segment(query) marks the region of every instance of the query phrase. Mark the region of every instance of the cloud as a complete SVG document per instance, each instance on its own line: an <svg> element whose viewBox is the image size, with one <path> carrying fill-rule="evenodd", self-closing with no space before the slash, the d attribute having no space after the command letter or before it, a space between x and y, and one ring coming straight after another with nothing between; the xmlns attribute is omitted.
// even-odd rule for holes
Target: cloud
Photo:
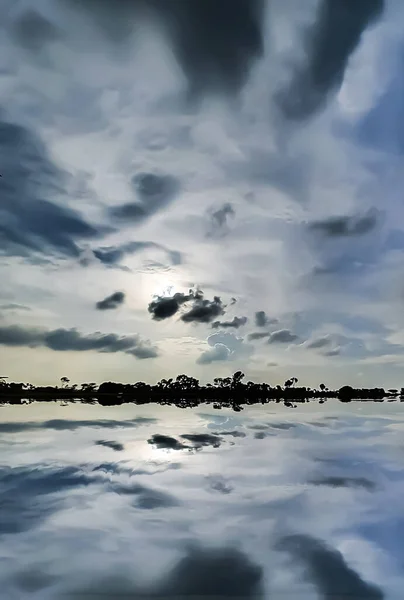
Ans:
<svg viewBox="0 0 404 600"><path fill-rule="evenodd" d="M171 508L179 505L178 501L174 496L163 491L146 486L138 483L130 484L121 484L115 483L113 486L113 491L121 495L134 496L134 507L145 510L152 510L162 508Z"/></svg>
<svg viewBox="0 0 404 600"><path fill-rule="evenodd" d="M13 24L12 33L18 43L27 50L31 52L39 52L50 43L58 41L63 36L62 31L47 18L40 13L32 9L27 9Z"/></svg>
<svg viewBox="0 0 404 600"><path fill-rule="evenodd" d="M278 545L278 549L289 552L293 558L302 562L307 567L306 579L315 585L319 593L325 598L342 597L363 598L369 600L383 600L384 594L378 587L363 580L359 574L347 565L343 556L339 551L328 547L325 543L310 536L297 534L283 538Z"/></svg>
<svg viewBox="0 0 404 600"><path fill-rule="evenodd" d="M372 491L376 488L375 483L364 477L349 477L327 476L311 479L309 483L313 485L324 486L328 486L336 488L351 488L358 489L362 488L368 491Z"/></svg>
<svg viewBox="0 0 404 600"><path fill-rule="evenodd" d="M75 431L82 428L100 428L104 429L127 428L133 428L146 423L156 423L158 420L150 418L146 419L141 417L123 421L103 419L91 420L81 420L55 419L44 421L28 421L20 422L10 421L0 423L0 433L15 433L45 429L60 431Z"/></svg>
<svg viewBox="0 0 404 600"><path fill-rule="evenodd" d="M137 335L129 336L119 336L112 333L106 334L98 332L86 335L75 329L62 329L49 330L30 328L14 325L0 327L0 345L12 347L28 347L33 348L44 347L54 351L75 351L79 352L94 351L104 353L111 353L122 352L136 357L140 359L158 357L157 349L151 346Z"/></svg>
<svg viewBox="0 0 404 600"><path fill-rule="evenodd" d="M186 440L192 443L194 448L200 448L206 446L212 446L216 448L220 447L222 441L221 437L213 434L202 433L204 434L185 434L181 435L181 438Z"/></svg>
<svg viewBox="0 0 404 600"><path fill-rule="evenodd" d="M296 334L293 334L290 330L286 329L282 329L271 333L268 342L269 344L278 343L284 344L296 342L299 338Z"/></svg>
<svg viewBox="0 0 404 600"><path fill-rule="evenodd" d="M329 238L359 236L364 235L374 230L378 223L378 213L369 210L368 213L362 216L342 216L332 217L311 223L309 226L310 230L317 232Z"/></svg>
<svg viewBox="0 0 404 600"><path fill-rule="evenodd" d="M299 120L308 118L325 105L331 93L336 92L343 82L344 76L350 57L357 47L366 28L374 22L381 16L385 4L384 0L360 0L354 3L343 0L321 0L314 25L305 33L305 47L306 53L305 64L295 68L291 80L287 86L278 93L276 101L285 117L294 120Z"/></svg>
<svg viewBox="0 0 404 600"><path fill-rule="evenodd" d="M221 0L219 4L213 0L195 0L191 3L175 0L168 3L164 0L154 0L153 4L148 2L149 16L156 19L166 32L171 49L188 81L189 95L193 97L213 91L237 92L245 82L252 64L263 54L262 21L265 4L263 0ZM86 7L112 41L120 42L133 32L138 22L139 12L145 4L140 0L117 4L110 0L101 4L92 0L86 3ZM82 3L77 0L65 0L75 7L83 9Z"/></svg>
<svg viewBox="0 0 404 600"><path fill-rule="evenodd" d="M179 265L182 261L182 255L179 251L170 250L163 245L149 241L143 242L129 242L116 246L110 246L97 248L92 251L93 255L102 263L108 266L113 266L118 264L127 256L133 255L148 249L153 249L160 250L166 253L169 260L172 265ZM84 267L89 265L88 260L85 256L81 261Z"/></svg>
<svg viewBox="0 0 404 600"><path fill-rule="evenodd" d="M187 323L193 322L204 323L208 323L225 312L223 304L219 296L215 296L212 302L202 297L202 293L198 297L195 298L192 308L181 316L181 320Z"/></svg>
<svg viewBox="0 0 404 600"><path fill-rule="evenodd" d="M207 597L224 597L257 598L262 597L262 568L252 562L246 555L235 549L205 549L193 548L180 562L169 576L163 587L166 596L179 597L190 597L194 596Z"/></svg>
<svg viewBox="0 0 404 600"><path fill-rule="evenodd" d="M95 304L98 310L108 310L115 309L122 305L125 301L125 294L122 292L116 292Z"/></svg>
<svg viewBox="0 0 404 600"><path fill-rule="evenodd" d="M62 508L68 497L67 492L73 489L104 481L100 476L87 474L79 468L74 466L58 467L43 465L32 465L34 466L10 467L0 467L0 501L2 508L2 517L0 521L0 534L13 534L31 530L39 525L56 511Z"/></svg>
<svg viewBox="0 0 404 600"><path fill-rule="evenodd" d="M248 339L251 341L263 339L270 336L272 334L269 332L253 332L247 335Z"/></svg>
<svg viewBox="0 0 404 600"><path fill-rule="evenodd" d="M221 475L208 475L209 486L211 489L227 495L233 491L232 485L227 482Z"/></svg>
<svg viewBox="0 0 404 600"><path fill-rule="evenodd" d="M80 250L77 242L94 239L107 232L108 228L101 228L88 224L80 214L66 205L58 204L47 199L58 197L64 200L64 188L67 175L53 163L48 154L45 146L36 134L25 127L0 119L0 161L2 177L0 179L0 254L8 256L30 256L37 253L47 253L70 257L79 257Z"/></svg>
<svg viewBox="0 0 404 600"><path fill-rule="evenodd" d="M330 357L337 356L341 354L341 349L342 348L338 347L337 348L329 350L328 350L322 354L324 354L324 356Z"/></svg>
<svg viewBox="0 0 404 600"><path fill-rule="evenodd" d="M272 319L267 316L265 312L266 311L257 311L255 314L255 325L258 327L264 327L270 324L274 324L278 322L277 319Z"/></svg>
<svg viewBox="0 0 404 600"><path fill-rule="evenodd" d="M98 440L97 442L96 440L96 445L103 446L107 448L109 448L115 451L122 451L124 450L124 446L122 443L114 441L108 440Z"/></svg>
<svg viewBox="0 0 404 600"><path fill-rule="evenodd" d="M333 344L331 337L330 339L330 336L324 336L322 337L316 338L310 341L306 344L306 347L310 349L320 349L325 348Z"/></svg>
<svg viewBox="0 0 404 600"><path fill-rule="evenodd" d="M161 175L154 173L139 173L132 178L132 186L140 201L135 203L128 203L112 207L109 212L111 216L119 220L130 223L141 222L149 218L167 206L175 197L179 193L180 187L180 183L175 177L168 175Z"/></svg>
<svg viewBox="0 0 404 600"><path fill-rule="evenodd" d="M151 598L243 598L247 600L263 600L264 596L263 568L254 562L244 552L232 547L211 548L192 544L182 552L182 556L175 566L161 579L143 589L126 577L105 577L80 589L75 588L68 597L82 600L91 596L98 596L107 595L112 598L125 597L135 600Z"/></svg>
<svg viewBox="0 0 404 600"><path fill-rule="evenodd" d="M194 293L191 289L188 294L180 293L176 293L172 296L158 296L149 304L148 309L149 313L151 313L154 320L160 321L174 316L182 305L195 298L195 294L197 295L201 293L199 292Z"/></svg>
<svg viewBox="0 0 404 600"><path fill-rule="evenodd" d="M218 209L211 213L210 218L210 228L208 233L208 237L215 236L219 236L225 234L228 226L228 217L235 217L235 211L233 207L230 203L225 203L222 207Z"/></svg>
<svg viewBox="0 0 404 600"><path fill-rule="evenodd" d="M185 449L189 447L172 437L160 434L154 434L148 441L149 444L154 445L158 448L163 449L167 449L178 450Z"/></svg>
<svg viewBox="0 0 404 600"><path fill-rule="evenodd" d="M237 329L246 324L248 320L247 317L235 317L230 321L216 321L212 323L212 328L233 328Z"/></svg>
<svg viewBox="0 0 404 600"><path fill-rule="evenodd" d="M8 303L10 304L6 304L0 305L0 310L5 311L22 311L27 312L31 311L31 308L27 306L16 303Z"/></svg>
<svg viewBox="0 0 404 600"><path fill-rule="evenodd" d="M230 359L231 353L228 347L223 344L217 343L212 349L204 351L197 359L197 364L206 365L216 362L226 361Z"/></svg>
<svg viewBox="0 0 404 600"><path fill-rule="evenodd" d="M248 358L253 352L253 347L245 343L243 338L235 336L234 334L225 332L218 332L208 337L207 341L211 348L203 352L197 359L197 364L206 365L211 364L214 362L229 361Z"/></svg>
<svg viewBox="0 0 404 600"><path fill-rule="evenodd" d="M179 437L191 443L191 445L187 445L174 438L173 437L161 434L154 434L148 441L148 443L162 449L179 450L188 449L199 449L205 446L212 446L216 448L220 446L221 442L223 441L220 436L212 434L184 434Z"/></svg>

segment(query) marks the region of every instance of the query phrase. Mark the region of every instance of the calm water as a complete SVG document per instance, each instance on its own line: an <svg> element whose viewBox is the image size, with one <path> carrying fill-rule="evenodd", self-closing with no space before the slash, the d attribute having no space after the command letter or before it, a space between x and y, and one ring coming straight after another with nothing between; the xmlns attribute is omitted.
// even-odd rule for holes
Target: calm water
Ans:
<svg viewBox="0 0 404 600"><path fill-rule="evenodd" d="M226 597L314 600L335 598L402 599L404 586L404 403L351 403L329 402L321 406L314 403L293 410L277 405L251 407L238 414L228 410L218 411L207 405L193 411L159 406L136 407L128 405L110 408L82 405L33 404L25 407L5 406L0 409L0 587L2 599L78 599Z"/></svg>

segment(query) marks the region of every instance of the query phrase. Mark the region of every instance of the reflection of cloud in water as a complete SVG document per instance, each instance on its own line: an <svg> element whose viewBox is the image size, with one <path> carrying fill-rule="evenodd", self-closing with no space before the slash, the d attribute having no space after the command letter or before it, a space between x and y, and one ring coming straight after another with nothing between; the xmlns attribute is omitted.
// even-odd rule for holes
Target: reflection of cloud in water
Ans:
<svg viewBox="0 0 404 600"><path fill-rule="evenodd" d="M55 417L54 409L41 407L43 420L37 422L39 407L7 408L10 422L3 421L0 436L2 452L0 471L0 535L3 542L0 575L2 598L51 600L101 598L127 597L133 600L161 597L170 600L194 596L260 598L307 598L362 597L368 600L400 600L403 586L402 499L404 487L400 436L392 435L390 425L404 422L398 408L389 421L376 414L352 415L342 406L337 425L329 418L330 428L312 426L326 421L328 407L299 407L293 421L281 406L277 415L247 409L233 421L227 408L214 420L191 411L137 407L135 419L130 407L103 410L101 421L91 415L93 408L67 407L66 420ZM158 415L160 431L153 434L154 415Z"/></svg>

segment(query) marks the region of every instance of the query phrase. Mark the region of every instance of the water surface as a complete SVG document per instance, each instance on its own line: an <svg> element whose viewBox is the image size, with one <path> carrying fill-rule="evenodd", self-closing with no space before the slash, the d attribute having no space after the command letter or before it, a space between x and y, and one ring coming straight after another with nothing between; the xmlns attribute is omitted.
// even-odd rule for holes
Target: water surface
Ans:
<svg viewBox="0 0 404 600"><path fill-rule="evenodd" d="M132 406L105 407L81 404L35 403L25 406L2 406L0 413L0 586L4 599L58 600L62 599L231 597L312 600L337 598L401 599L404 586L404 521L402 504L404 492L404 405L399 403L353 403L348 406L335 401L300 405L293 410L280 405L252 406L239 413L202 404L197 410L163 406Z"/></svg>

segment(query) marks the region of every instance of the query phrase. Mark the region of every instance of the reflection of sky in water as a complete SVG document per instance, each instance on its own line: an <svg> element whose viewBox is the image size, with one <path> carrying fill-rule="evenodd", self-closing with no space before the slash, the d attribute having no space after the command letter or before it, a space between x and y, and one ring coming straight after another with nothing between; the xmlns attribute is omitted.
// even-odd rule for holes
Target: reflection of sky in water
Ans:
<svg viewBox="0 0 404 600"><path fill-rule="evenodd" d="M253 406L238 414L226 409L218 411L205 404L198 411L156 406L99 407L78 404L62 408L54 404L33 404L25 407L7 406L1 408L0 439L0 583L3 599L111 598L188 597L199 595L210 597L336 599L348 597L401 600L404 581L403 509L404 415L402 404L353 403L347 407L333 401L320 406L313 403L291 410L279 405Z"/></svg>

